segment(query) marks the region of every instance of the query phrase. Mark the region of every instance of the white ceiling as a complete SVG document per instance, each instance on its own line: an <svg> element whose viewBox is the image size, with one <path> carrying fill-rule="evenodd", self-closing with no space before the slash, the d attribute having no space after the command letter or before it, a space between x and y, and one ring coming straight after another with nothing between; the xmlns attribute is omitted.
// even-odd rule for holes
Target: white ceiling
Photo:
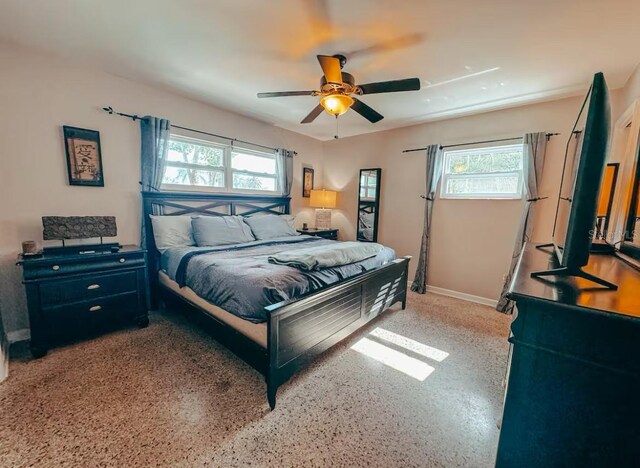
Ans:
<svg viewBox="0 0 640 468"><path fill-rule="evenodd" d="M314 55L353 51L400 38L421 38L389 51L356 54L345 67L361 83L415 77L423 81L422 91L365 96L361 99L386 117L373 125L351 110L339 118L339 136L354 135L448 117L555 98L584 92L594 72L604 71L610 88L622 87L640 58L640 1L634 0L378 0L127 0L0 0L0 38L96 66L119 76L163 86L189 96L322 140L334 137L336 120L324 112L311 125L298 123L317 103L317 97L256 98L256 92L317 89L321 71ZM123 109L129 112L145 113L145 109Z"/></svg>

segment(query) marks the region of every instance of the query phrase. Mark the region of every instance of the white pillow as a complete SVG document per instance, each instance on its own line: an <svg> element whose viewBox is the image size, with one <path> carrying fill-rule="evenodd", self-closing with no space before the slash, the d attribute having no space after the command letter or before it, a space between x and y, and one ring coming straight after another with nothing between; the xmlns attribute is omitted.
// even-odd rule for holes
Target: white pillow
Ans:
<svg viewBox="0 0 640 468"><path fill-rule="evenodd" d="M150 215L152 223L154 238L157 249L162 253L167 249L171 247L191 246L195 245L192 230L192 216L172 216Z"/></svg>
<svg viewBox="0 0 640 468"><path fill-rule="evenodd" d="M294 215L288 214L284 214L279 216L281 217L281 218L286 220L289 226L293 229L295 229L295 222L296 216Z"/></svg>

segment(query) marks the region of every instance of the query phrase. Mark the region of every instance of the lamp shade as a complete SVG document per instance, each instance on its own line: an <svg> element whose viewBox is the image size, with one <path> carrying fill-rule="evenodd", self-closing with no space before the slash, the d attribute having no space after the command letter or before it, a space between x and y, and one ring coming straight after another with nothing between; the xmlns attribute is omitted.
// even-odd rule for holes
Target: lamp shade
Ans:
<svg viewBox="0 0 640 468"><path fill-rule="evenodd" d="M318 208L336 208L337 195L337 191L327 190L311 190L310 199L310 206Z"/></svg>
<svg viewBox="0 0 640 468"><path fill-rule="evenodd" d="M331 94L323 97L320 101L320 103L326 112L332 115L337 116L342 114L346 112L353 103L353 99L349 95L339 94Z"/></svg>

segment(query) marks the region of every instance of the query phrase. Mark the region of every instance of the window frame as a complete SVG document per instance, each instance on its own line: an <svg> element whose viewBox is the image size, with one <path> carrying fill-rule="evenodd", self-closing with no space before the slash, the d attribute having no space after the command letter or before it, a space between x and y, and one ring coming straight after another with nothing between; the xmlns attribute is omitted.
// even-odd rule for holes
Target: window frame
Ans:
<svg viewBox="0 0 640 468"><path fill-rule="evenodd" d="M219 187L200 185L193 185L161 183L160 191L202 192L207 193L240 194L282 197L282 182L281 165L276 152L266 152L233 145L176 134L171 134L169 140L178 141L184 143L218 148L223 151L223 166L210 166L171 161L167 161L166 167L179 167L209 171L223 172L224 187ZM235 169L231 168L233 153L240 153L272 158L275 162L276 169L275 174L264 173ZM274 178L276 191L237 188L233 188L233 173L240 173L252 176Z"/></svg>
<svg viewBox="0 0 640 468"><path fill-rule="evenodd" d="M524 151L521 143L505 145L489 146L463 149L459 150L444 151L443 156L443 164L440 183L440 189L439 194L441 199L460 200L521 200L524 195L524 176L525 178ZM506 148L518 148L521 153L521 168L516 171L501 171L482 173L473 173L453 174L447 172L448 165L448 157L457 153L487 152L487 150L503 150ZM518 175L518 186L515 193L503 193L491 192L455 194L446 191L448 180L475 178L498 177L508 177L506 176Z"/></svg>

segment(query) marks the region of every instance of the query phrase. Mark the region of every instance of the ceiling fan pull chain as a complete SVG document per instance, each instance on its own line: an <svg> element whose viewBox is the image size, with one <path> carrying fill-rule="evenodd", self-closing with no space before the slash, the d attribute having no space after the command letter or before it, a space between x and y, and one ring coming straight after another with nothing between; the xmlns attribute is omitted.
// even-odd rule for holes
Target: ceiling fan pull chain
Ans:
<svg viewBox="0 0 640 468"><path fill-rule="evenodd" d="M338 139L340 137L338 136L339 130L338 119L338 115L335 116L336 122L336 131L334 137L334 139Z"/></svg>

